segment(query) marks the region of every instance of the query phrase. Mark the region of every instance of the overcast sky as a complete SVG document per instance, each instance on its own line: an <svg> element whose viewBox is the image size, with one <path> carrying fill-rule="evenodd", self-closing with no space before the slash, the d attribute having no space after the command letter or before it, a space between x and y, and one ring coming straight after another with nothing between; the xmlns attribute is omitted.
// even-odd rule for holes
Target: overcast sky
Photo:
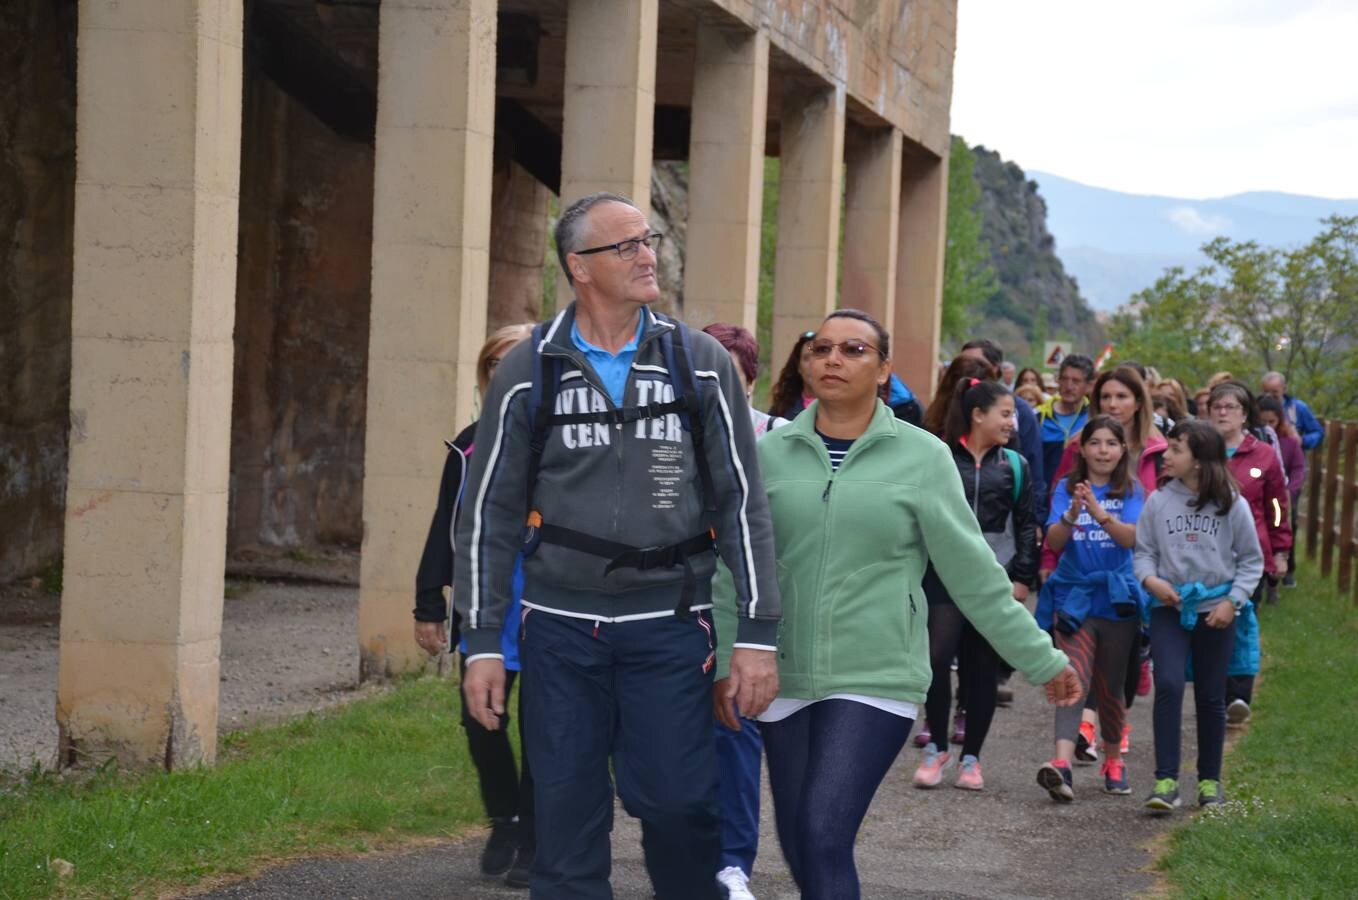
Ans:
<svg viewBox="0 0 1358 900"><path fill-rule="evenodd" d="M982 143L1026 169L1042 170L1091 185L1130 192L1206 199L1251 190L1272 190L1334 198L1358 198L1358 0L1142 0L1136 2L1093 0L960 0L951 130L973 144Z"/></svg>

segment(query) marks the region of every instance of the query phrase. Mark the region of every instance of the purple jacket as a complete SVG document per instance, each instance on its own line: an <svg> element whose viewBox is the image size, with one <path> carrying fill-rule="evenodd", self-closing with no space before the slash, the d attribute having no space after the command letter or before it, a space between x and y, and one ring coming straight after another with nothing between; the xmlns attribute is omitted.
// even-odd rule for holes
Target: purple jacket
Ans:
<svg viewBox="0 0 1358 900"><path fill-rule="evenodd" d="M1286 437L1279 435L1279 444L1288 485L1288 489L1294 509L1298 501L1304 484L1307 471L1307 463L1301 440L1296 436Z"/></svg>

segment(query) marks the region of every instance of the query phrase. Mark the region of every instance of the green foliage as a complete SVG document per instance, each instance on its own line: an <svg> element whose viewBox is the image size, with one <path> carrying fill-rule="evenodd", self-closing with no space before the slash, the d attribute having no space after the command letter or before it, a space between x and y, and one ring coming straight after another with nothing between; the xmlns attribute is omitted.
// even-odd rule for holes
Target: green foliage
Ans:
<svg viewBox="0 0 1358 900"><path fill-rule="evenodd" d="M1252 241L1236 242L1221 236L1202 247L1211 263L1192 274L1173 268L1114 317L1110 333L1119 358L1135 358L1158 367L1162 373L1179 377L1191 387L1203 384L1211 373L1225 368L1255 384L1265 371L1279 370L1287 377L1290 392L1306 399L1319 415L1348 418L1358 415L1358 217L1332 216L1322 221L1324 228L1311 242L1294 249L1266 248Z"/></svg>
<svg viewBox="0 0 1358 900"><path fill-rule="evenodd" d="M1191 897L1358 897L1358 805L1358 718L1350 713L1358 704L1358 609L1312 568L1303 572L1298 589L1284 593L1282 604L1265 612L1262 630L1264 665L1252 722L1226 759L1224 779L1228 803L1193 819L1172 833L1168 852L1157 864L1167 873L1173 895Z"/></svg>
<svg viewBox="0 0 1358 900"><path fill-rule="evenodd" d="M63 577L64 569L63 556L59 553L42 570L39 575L43 592L51 596L60 596L63 588Z"/></svg>
<svg viewBox="0 0 1358 900"><path fill-rule="evenodd" d="M948 201L943 293L940 330L943 343L957 343L966 337L983 305L998 293L999 287L991 261L990 248L982 238L982 222L979 210L981 190L975 178L976 156L961 137L953 136L951 145L948 175Z"/></svg>
<svg viewBox="0 0 1358 900"><path fill-rule="evenodd" d="M1115 345L1114 363L1120 359L1134 359L1157 368L1162 375L1177 377L1191 390L1205 384L1212 373L1225 369L1235 372L1244 365L1241 355L1231 347L1228 329L1213 308L1217 291L1208 268L1189 275L1177 267L1170 269L1151 287L1135 295L1132 304L1117 311L1110 322L1109 338Z"/></svg>
<svg viewBox="0 0 1358 900"><path fill-rule="evenodd" d="M754 394L755 405L762 408L766 405L772 382L790 347L776 354L772 345L772 331L774 288L774 272L776 255L780 165L779 158L765 157L762 202L761 239L758 286L757 329L756 338L760 348L760 374Z"/></svg>
<svg viewBox="0 0 1358 900"><path fill-rule="evenodd" d="M278 727L223 736L218 766L133 776L109 766L84 778L62 779L36 769L7 786L0 781L0 896L10 898L61 896L119 897L153 892L153 888L192 884L210 875L251 872L262 862L308 853L351 852L407 836L451 836L482 818L477 781L458 722L456 682L428 678L403 682L389 693L322 714L311 714ZM50 866L55 857L74 863L74 876L62 881Z"/></svg>

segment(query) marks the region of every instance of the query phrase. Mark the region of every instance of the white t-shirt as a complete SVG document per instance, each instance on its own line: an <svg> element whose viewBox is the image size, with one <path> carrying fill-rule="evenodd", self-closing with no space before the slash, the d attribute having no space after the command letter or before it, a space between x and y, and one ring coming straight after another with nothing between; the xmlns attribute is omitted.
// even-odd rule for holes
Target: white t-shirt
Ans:
<svg viewBox="0 0 1358 900"><path fill-rule="evenodd" d="M822 699L841 699L862 703L892 714L913 720L919 720L919 710L917 704L899 700L848 693L836 693ZM758 717L759 722L776 722L786 718L818 701L792 698L775 698L765 712Z"/></svg>

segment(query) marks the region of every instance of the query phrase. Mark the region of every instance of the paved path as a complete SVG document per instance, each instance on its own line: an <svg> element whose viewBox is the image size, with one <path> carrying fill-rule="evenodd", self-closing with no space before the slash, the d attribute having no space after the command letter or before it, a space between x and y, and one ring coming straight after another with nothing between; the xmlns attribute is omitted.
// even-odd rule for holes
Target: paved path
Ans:
<svg viewBox="0 0 1358 900"><path fill-rule="evenodd" d="M857 857L864 898L972 898L1077 897L1083 900L1130 896L1153 887L1148 846L1168 822L1147 817L1139 807L1152 786L1150 698L1139 699L1132 711L1132 750L1128 760L1133 795L1121 798L1101 793L1097 767L1076 768L1076 803L1057 807L1034 782L1035 768L1049 756L1052 717L1038 690L1015 677L1017 696L1013 708L999 711L983 756L986 790L978 794L943 787L927 792L911 788L910 777L921 751L905 749L877 796L858 838ZM207 895L215 898L426 897L483 899L527 896L476 874L482 833L464 841L400 854L295 863ZM615 822L613 886L618 900L643 900L652 896L641 858L638 826L619 807ZM779 855L766 788L762 820L766 830L752 886L760 900L792 900L797 894ZM1189 689L1186 739L1192 740L1192 699Z"/></svg>

